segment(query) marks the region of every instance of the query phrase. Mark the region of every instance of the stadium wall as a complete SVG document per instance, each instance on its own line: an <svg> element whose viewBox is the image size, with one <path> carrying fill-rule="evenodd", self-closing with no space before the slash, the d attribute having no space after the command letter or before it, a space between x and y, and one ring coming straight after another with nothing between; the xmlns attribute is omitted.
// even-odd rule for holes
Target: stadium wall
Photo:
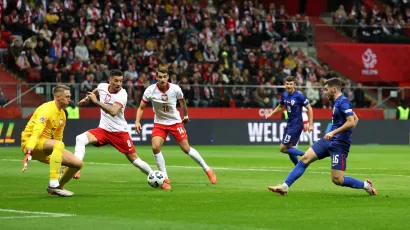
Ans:
<svg viewBox="0 0 410 230"><path fill-rule="evenodd" d="M247 119L239 120L205 119L194 120L189 124L185 126L189 137L190 143L194 145L276 145L280 143L286 123L281 121L275 120ZM372 120L362 120L354 131L353 138L353 144L386 144L405 145L409 144L410 132L410 121L382 120L378 121ZM0 120L0 146L20 146L20 141L21 133L27 122L26 118L16 120ZM67 146L75 145L75 136L89 129L97 127L99 123L99 119L82 119L80 120L68 120L64 135L64 141ZM146 119L142 120L142 134L135 134L134 119L128 120L129 133L135 145L150 145L153 123L152 119ZM314 129L312 133L313 140L316 141L327 133L331 125L331 121L322 120L314 122ZM308 144L307 138L302 135L300 142L302 144ZM166 142L177 144L172 138L168 137Z"/></svg>

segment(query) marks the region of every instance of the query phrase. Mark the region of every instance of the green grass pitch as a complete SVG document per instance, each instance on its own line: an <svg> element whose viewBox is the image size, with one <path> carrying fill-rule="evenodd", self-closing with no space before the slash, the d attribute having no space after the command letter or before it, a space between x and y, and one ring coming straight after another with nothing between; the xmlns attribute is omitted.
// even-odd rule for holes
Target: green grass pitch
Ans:
<svg viewBox="0 0 410 230"><path fill-rule="evenodd" d="M0 229L145 229L309 229L410 229L410 175L409 146L352 146L347 162L347 170L346 174L363 180L368 178L373 180L379 196L369 196L365 191L339 187L332 184L330 177L330 158L311 164L303 177L294 184L285 198L268 191L267 186L281 183L293 167L287 155L279 153L278 146L194 146L214 169L219 181L212 186L199 166L175 146L167 146L163 149L173 190L169 192L151 188L147 183L146 176L129 163L124 156L111 147L95 148L88 145L81 180L73 180L65 187L75 193L74 197L64 198L47 195L45 190L48 183L48 166L35 161L30 163L28 170L24 174L20 171L23 155L18 147L0 147ZM155 163L149 146L137 146L137 153L154 168ZM301 146L305 151L308 146Z"/></svg>

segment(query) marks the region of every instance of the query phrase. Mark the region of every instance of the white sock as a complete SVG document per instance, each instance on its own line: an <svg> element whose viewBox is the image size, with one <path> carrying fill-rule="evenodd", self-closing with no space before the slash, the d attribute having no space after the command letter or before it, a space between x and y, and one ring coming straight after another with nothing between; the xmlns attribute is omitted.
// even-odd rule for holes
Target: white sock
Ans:
<svg viewBox="0 0 410 230"><path fill-rule="evenodd" d="M154 154L154 159L158 168L161 172L163 172L164 175L167 179L168 177L165 164L165 160L163 156L162 152L158 152L160 153Z"/></svg>
<svg viewBox="0 0 410 230"><path fill-rule="evenodd" d="M190 150L188 154L189 155L190 155L192 159L193 159L206 171L208 171L210 169L209 166L208 166L200 155L198 151L191 147L190 146Z"/></svg>
<svg viewBox="0 0 410 230"><path fill-rule="evenodd" d="M74 154L78 159L83 160L83 159L85 155L85 147L89 142L87 135L84 133L81 134L76 136L75 154Z"/></svg>
<svg viewBox="0 0 410 230"><path fill-rule="evenodd" d="M138 158L133 162L131 163L136 166L138 168L144 173L147 175L153 171L149 165L144 161L143 161L139 158Z"/></svg>
<svg viewBox="0 0 410 230"><path fill-rule="evenodd" d="M369 183L368 185L367 181L364 181L364 189L368 189L369 187Z"/></svg>
<svg viewBox="0 0 410 230"><path fill-rule="evenodd" d="M289 186L285 183L283 183L282 186L284 188L287 190L289 189Z"/></svg>
<svg viewBox="0 0 410 230"><path fill-rule="evenodd" d="M55 188L59 186L59 181L58 180L54 180L50 179L49 185L50 187Z"/></svg>

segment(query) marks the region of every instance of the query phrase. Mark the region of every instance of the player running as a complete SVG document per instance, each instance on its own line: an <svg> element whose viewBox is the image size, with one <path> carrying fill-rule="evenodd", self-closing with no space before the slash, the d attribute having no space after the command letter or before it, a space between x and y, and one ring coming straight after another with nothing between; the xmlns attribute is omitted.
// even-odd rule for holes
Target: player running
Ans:
<svg viewBox="0 0 410 230"><path fill-rule="evenodd" d="M152 133L152 149L154 154L154 158L159 170L163 172L167 179L162 188L166 190L172 190L165 165L165 161L161 151L161 149L168 134L171 133L179 144L180 148L201 166L206 173L212 185L216 183L216 176L213 171L205 162L197 150L191 147L188 142L188 137L183 124L189 123L188 111L181 88L177 85L168 82L169 77L168 70L164 67L160 67L157 74L157 83L150 86L146 89L136 115L136 120L135 125L137 133L140 133L142 128L140 121L143 115L143 111L146 107L149 101L151 101L155 115L154 120L154 125ZM180 114L176 107L177 102L178 100L184 114L183 120L181 120Z"/></svg>
<svg viewBox="0 0 410 230"><path fill-rule="evenodd" d="M304 128L304 125L302 117L302 107L306 107L308 114L308 124L307 131L310 132L313 130L313 112L308 100L300 91L296 90L296 84L295 77L289 76L284 79L286 91L282 95L280 103L275 109L268 114L265 115L266 120L277 113L281 112L284 106L287 112L288 118L287 125L284 132L280 146L280 151L283 153L288 153L291 160L295 165L298 163L298 156L302 156L304 152L294 147L298 143L301 133Z"/></svg>
<svg viewBox="0 0 410 230"><path fill-rule="evenodd" d="M129 161L147 175L152 172L151 168L146 162L141 160L136 153L134 145L128 132L128 124L124 117L124 113L127 102L127 92L122 88L123 74L120 70L110 70L109 84L105 83L100 83L96 89L88 93L87 97L78 102L80 107L91 101L101 108L101 115L99 127L87 131L81 134L76 137L75 156L79 159L83 160L85 153L85 146L88 144L92 144L98 147L109 144L125 155ZM78 172L74 178L79 179L80 177L80 172ZM97 99L97 95L99 95L99 100Z"/></svg>
<svg viewBox="0 0 410 230"><path fill-rule="evenodd" d="M21 147L25 155L22 165L22 171L25 171L30 160L36 160L50 165L50 180L46 191L50 194L67 197L72 196L74 193L63 188L65 184L69 182L72 177L83 167L83 162L72 155L72 153L65 149L64 143L62 142L64 129L66 124L66 115L64 110L69 104L71 95L70 88L64 85L58 85L53 89L54 100L43 104L36 109L33 115L30 119L21 135ZM64 172L60 180L58 180L60 169L62 165L69 167Z"/></svg>
<svg viewBox="0 0 410 230"><path fill-rule="evenodd" d="M377 195L376 189L374 188L371 180L361 181L351 177L344 176L344 172L346 169L346 161L352 139L352 128L355 128L358 122L358 119L355 113L353 112L351 104L347 98L341 94L342 81L337 78L331 78L325 82L326 95L334 104L332 119L332 124L331 131L312 146L301 158L301 159L292 171L288 175L285 181L282 185L272 186L268 186L268 189L282 195L286 195L291 185L303 174L310 163L330 156L332 160L332 165L331 178L333 183L337 185L357 189L364 189L369 195Z"/></svg>

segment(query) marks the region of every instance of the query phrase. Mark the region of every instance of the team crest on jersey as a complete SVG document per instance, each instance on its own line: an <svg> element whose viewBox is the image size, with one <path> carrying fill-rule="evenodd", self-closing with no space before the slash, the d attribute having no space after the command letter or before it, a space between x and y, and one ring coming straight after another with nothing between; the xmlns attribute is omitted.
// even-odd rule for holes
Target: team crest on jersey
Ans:
<svg viewBox="0 0 410 230"><path fill-rule="evenodd" d="M109 94L107 94L104 99L105 104L106 103L110 102L111 98L111 95Z"/></svg>
<svg viewBox="0 0 410 230"><path fill-rule="evenodd" d="M168 101L168 97L167 94L165 94L161 95L162 102L163 101Z"/></svg>
<svg viewBox="0 0 410 230"><path fill-rule="evenodd" d="M294 100L291 100L291 105L293 106L295 102Z"/></svg>
<svg viewBox="0 0 410 230"><path fill-rule="evenodd" d="M40 122L44 123L46 120L47 119L43 116L42 115L39 119Z"/></svg>

